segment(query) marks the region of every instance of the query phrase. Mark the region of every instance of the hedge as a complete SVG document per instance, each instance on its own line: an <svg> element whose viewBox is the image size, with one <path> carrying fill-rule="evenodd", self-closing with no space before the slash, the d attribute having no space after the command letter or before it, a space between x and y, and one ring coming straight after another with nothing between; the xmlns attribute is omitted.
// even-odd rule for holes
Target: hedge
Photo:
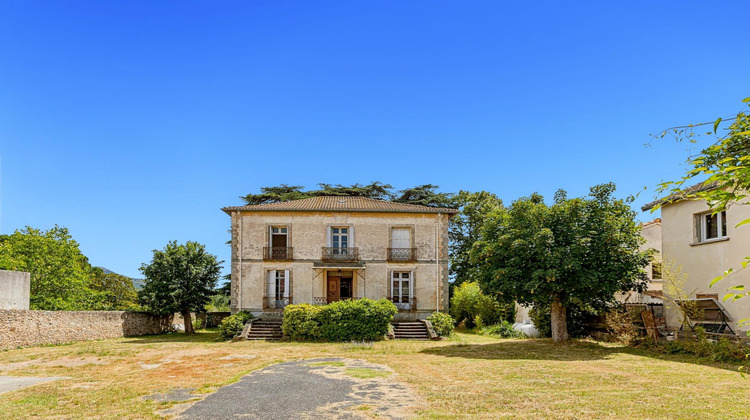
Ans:
<svg viewBox="0 0 750 420"><path fill-rule="evenodd" d="M339 301L323 306L315 306L307 304L290 305L285 308L282 326L284 334L295 340L352 341L350 340L369 341L381 340L386 336L391 321L398 311L395 305L387 299L376 300L364 299Z"/></svg>

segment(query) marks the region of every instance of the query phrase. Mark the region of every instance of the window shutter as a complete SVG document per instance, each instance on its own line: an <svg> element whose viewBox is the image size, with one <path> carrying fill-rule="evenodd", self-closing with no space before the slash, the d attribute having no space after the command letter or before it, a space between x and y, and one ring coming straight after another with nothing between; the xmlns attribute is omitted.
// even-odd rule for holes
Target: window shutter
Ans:
<svg viewBox="0 0 750 420"><path fill-rule="evenodd" d="M390 301L393 295L392 291L393 283L393 271L389 269L388 273L387 284L387 296Z"/></svg>
<svg viewBox="0 0 750 420"><path fill-rule="evenodd" d="M414 275L414 271L410 271L409 290L409 299L414 298L414 284L415 280Z"/></svg>
<svg viewBox="0 0 750 420"><path fill-rule="evenodd" d="M326 245L327 247L331 247L332 246L331 229L332 229L329 225L326 229Z"/></svg>
<svg viewBox="0 0 750 420"><path fill-rule="evenodd" d="M268 271L267 282L267 297L274 297L275 295L275 279L276 271L274 270L270 270Z"/></svg>
<svg viewBox="0 0 750 420"><path fill-rule="evenodd" d="M290 295L290 270L284 270L285 274L284 297L289 297Z"/></svg>
<svg viewBox="0 0 750 420"><path fill-rule="evenodd" d="M355 247L354 234L354 226L350 226L352 225L348 226L349 230L349 247Z"/></svg>

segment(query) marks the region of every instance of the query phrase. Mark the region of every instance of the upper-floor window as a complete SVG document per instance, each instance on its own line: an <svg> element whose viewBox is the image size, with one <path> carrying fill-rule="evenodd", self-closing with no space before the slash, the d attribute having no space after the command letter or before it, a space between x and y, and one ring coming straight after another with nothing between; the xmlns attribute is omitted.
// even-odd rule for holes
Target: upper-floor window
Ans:
<svg viewBox="0 0 750 420"><path fill-rule="evenodd" d="M270 246L276 248L287 247L288 241L287 239L288 235L288 228L285 226L272 226L271 231Z"/></svg>
<svg viewBox="0 0 750 420"><path fill-rule="evenodd" d="M727 237L726 211L722 211L718 213L709 212L696 215L696 220L697 242L704 242Z"/></svg>
<svg viewBox="0 0 750 420"><path fill-rule="evenodd" d="M344 248L344 249L349 247L349 227L331 227L331 248Z"/></svg>

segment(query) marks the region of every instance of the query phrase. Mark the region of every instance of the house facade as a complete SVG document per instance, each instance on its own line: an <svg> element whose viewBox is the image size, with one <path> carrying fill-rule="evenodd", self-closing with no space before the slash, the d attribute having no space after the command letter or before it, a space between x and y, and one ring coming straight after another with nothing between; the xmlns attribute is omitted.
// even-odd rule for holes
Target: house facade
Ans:
<svg viewBox="0 0 750 420"><path fill-rule="evenodd" d="M686 276L684 292L694 298L716 298L732 317L731 328L735 331L747 330L748 326L738 325L738 321L750 317L750 298L722 302L728 288L739 285L750 287L750 270L740 270L742 261L750 255L750 226L736 226L740 221L750 218L750 206L739 204L732 205L725 211L714 214L705 200L685 199L668 202L661 207L661 240L662 258L665 267L672 263ZM668 326L680 327L680 317L676 311L672 310L666 313ZM713 279L723 274L728 268L733 268L735 273L711 287L709 285ZM643 207L644 212L655 206L658 202L654 202Z"/></svg>
<svg viewBox="0 0 750 420"><path fill-rule="evenodd" d="M335 196L310 198L279 203L222 208L231 218L231 311L248 310L256 316L282 315L285 305L302 303L321 305L344 299L368 298L373 299L389 298L399 308L398 319L423 319L436 311L448 311L448 222L457 210L397 203L360 197Z"/></svg>

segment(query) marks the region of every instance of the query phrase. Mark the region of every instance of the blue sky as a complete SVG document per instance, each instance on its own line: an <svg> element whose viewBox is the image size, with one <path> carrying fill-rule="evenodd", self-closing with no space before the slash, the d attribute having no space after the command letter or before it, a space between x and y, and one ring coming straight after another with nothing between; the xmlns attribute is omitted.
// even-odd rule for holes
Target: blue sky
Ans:
<svg viewBox="0 0 750 420"><path fill-rule="evenodd" d="M649 134L670 126L706 121L737 112L750 91L747 31L748 2L651 1L611 2L448 2L430 1L286 2L6 1L0 7L0 233L10 233L26 225L45 229L57 224L68 227L92 263L138 278L138 267L170 240L202 242L223 260L229 260L228 218L219 208L242 203L238 197L270 185L383 181L399 189L425 183L439 184L442 191L489 190L508 202L536 191L550 198L557 188L566 188L571 196L585 195L592 184L614 181L622 198L682 174L689 146L662 139L648 148ZM636 208L654 197L651 189L638 196Z"/></svg>

